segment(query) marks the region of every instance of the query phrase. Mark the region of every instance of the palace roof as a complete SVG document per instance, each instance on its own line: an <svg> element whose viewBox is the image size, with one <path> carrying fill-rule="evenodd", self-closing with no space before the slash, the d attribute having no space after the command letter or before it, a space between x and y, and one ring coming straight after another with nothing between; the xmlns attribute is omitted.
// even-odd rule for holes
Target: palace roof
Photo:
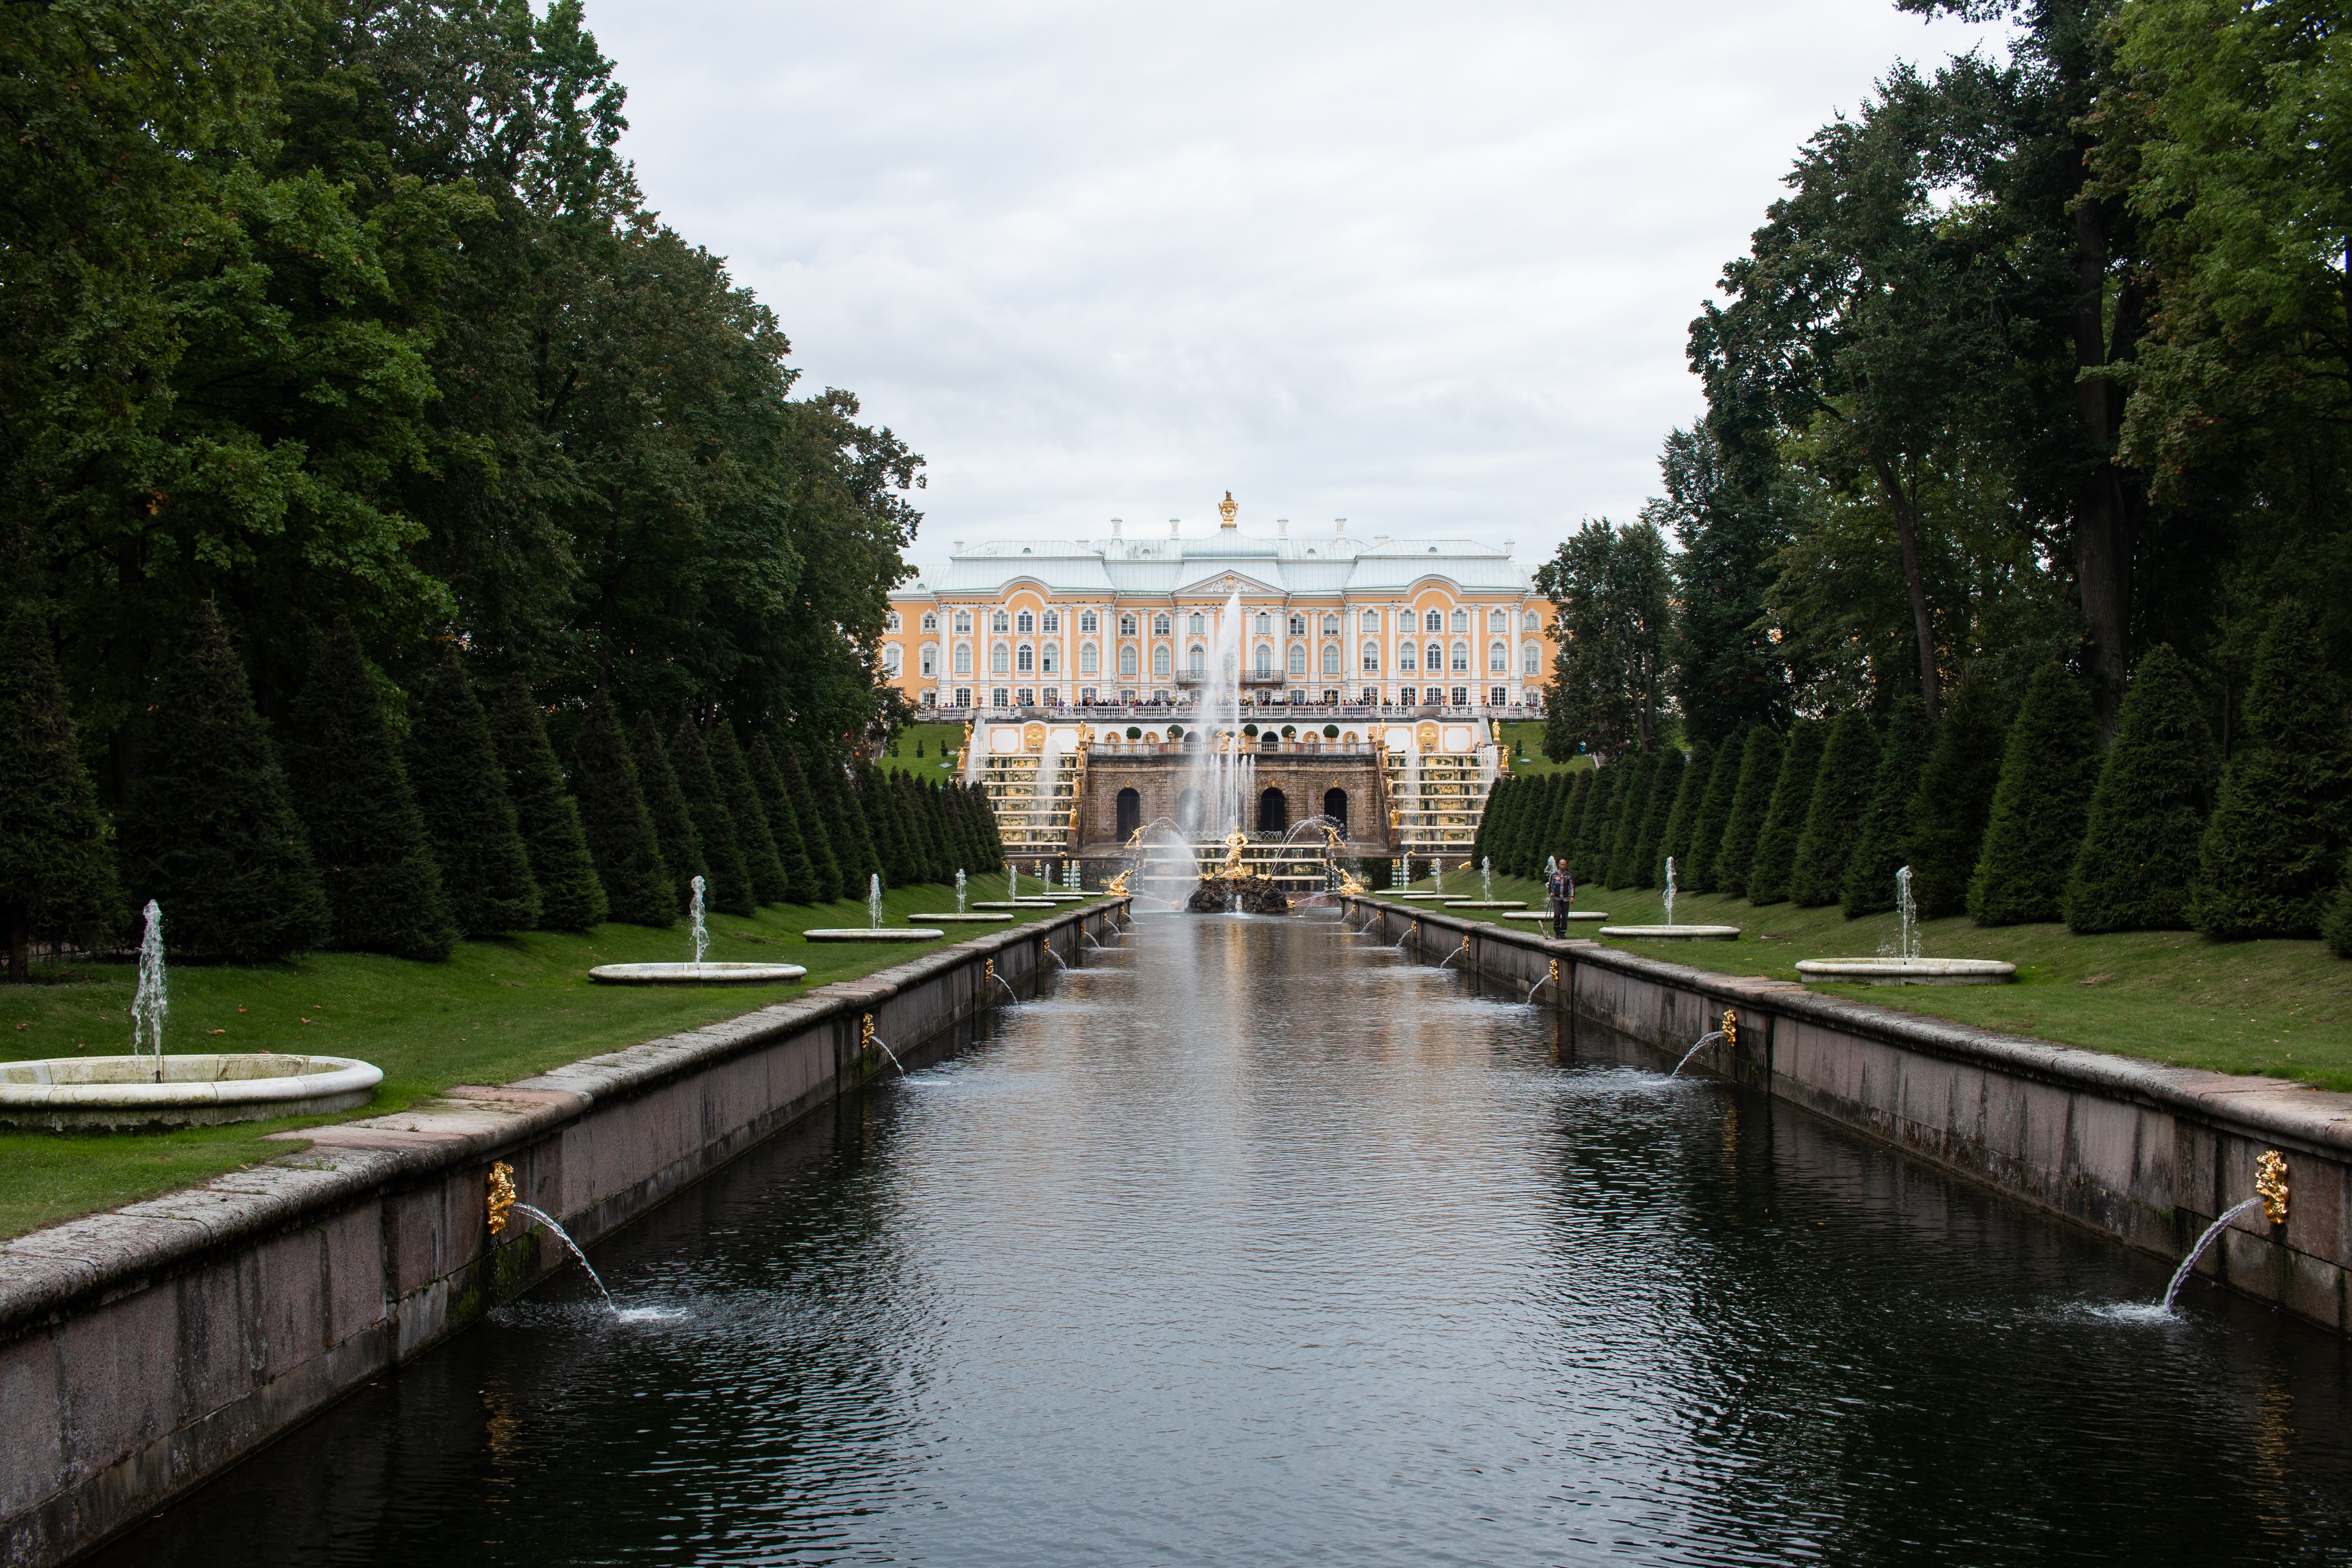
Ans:
<svg viewBox="0 0 2352 1568"><path fill-rule="evenodd" d="M895 598L999 598L1019 581L1034 582L1054 597L1211 595L1229 574L1285 595L1402 595L1425 578L1436 577L1467 591L1517 595L1531 591L1530 574L1513 562L1508 552L1468 541L1265 537L1223 530L1206 538L995 541L956 551L945 566L918 568L918 577L892 591Z"/></svg>

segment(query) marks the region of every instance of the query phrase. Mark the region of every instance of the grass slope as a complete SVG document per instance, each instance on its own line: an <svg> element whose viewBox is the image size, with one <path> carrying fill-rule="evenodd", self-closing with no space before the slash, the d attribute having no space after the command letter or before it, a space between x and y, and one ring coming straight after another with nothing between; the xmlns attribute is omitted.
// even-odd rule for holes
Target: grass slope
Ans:
<svg viewBox="0 0 2352 1568"><path fill-rule="evenodd" d="M1923 951L1930 957L2000 958L2019 964L2016 983L2006 986L1936 988L1815 985L1825 994L2169 1064L2298 1079L2331 1089L2352 1090L2352 963L2335 958L2318 941L2284 940L2214 942L2189 931L2142 931L2078 937L2056 923L1981 929L1964 916L1923 924ZM1867 956L1895 948L1898 921L1893 913L1847 921L1837 908L1754 907L1742 899L1683 894L1675 903L1676 922L1739 924L1745 932L1738 943L1610 942L1612 947L1714 972L1793 979L1799 959ZM1608 910L1614 923L1658 923L1664 911L1656 890L1579 889L1578 908ZM1539 907L1544 894L1536 881L1496 877L1494 895ZM1471 897L1477 879L1454 874L1446 883Z"/></svg>
<svg viewBox="0 0 2352 1568"><path fill-rule="evenodd" d="M1510 772L1517 776L1534 777L1550 773L1590 769L1593 764L1590 755L1578 755L1564 763L1554 763L1544 755L1542 749L1545 722L1538 721L1502 721L1498 726L1504 741L1510 748Z"/></svg>
<svg viewBox="0 0 2352 1568"><path fill-rule="evenodd" d="M768 906L752 918L712 917L712 960L778 960L804 965L808 977L787 985L719 989L599 986L585 977L593 964L690 958L688 932L606 923L585 934L535 932L505 940L461 942L450 961L438 963L324 952L285 963L247 967L182 965L172 970L168 1051L306 1052L353 1057L382 1067L386 1078L373 1103L336 1118L303 1117L157 1135L70 1135L0 1131L0 1236L9 1236L185 1185L303 1147L264 1135L299 1126L394 1112L457 1084L492 1085L761 1008L827 983L882 969L995 927L950 927L939 943L806 943L798 933L806 927L866 925L866 905L846 900L826 906ZM135 972L128 965L95 965L34 985L0 987L0 1059L124 1053ZM886 924L954 907L952 889L921 885L885 894ZM1003 898L1002 875L970 881L971 899Z"/></svg>
<svg viewBox="0 0 2352 1568"><path fill-rule="evenodd" d="M913 773L919 776L941 780L954 777L950 754L963 744L965 727L962 723L920 723L908 725L895 732L876 763L883 771ZM915 752L919 742L924 754L918 758Z"/></svg>

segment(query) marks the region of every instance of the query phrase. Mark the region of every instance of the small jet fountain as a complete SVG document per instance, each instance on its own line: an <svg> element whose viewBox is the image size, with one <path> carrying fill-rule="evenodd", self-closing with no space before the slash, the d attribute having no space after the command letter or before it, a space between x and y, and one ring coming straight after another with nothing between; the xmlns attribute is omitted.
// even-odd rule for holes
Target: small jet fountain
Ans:
<svg viewBox="0 0 2352 1568"><path fill-rule="evenodd" d="M867 903L870 922L864 928L816 928L803 931L803 939L814 942L918 942L939 939L945 934L941 928L928 926L887 927L883 925L883 892L879 873L870 873Z"/></svg>
<svg viewBox="0 0 2352 1568"><path fill-rule="evenodd" d="M1013 918L1011 914L984 910L974 910L968 907L967 872L959 868L955 879L957 908L953 912L916 912L909 916L910 921L934 925L1008 923Z"/></svg>
<svg viewBox="0 0 2352 1568"><path fill-rule="evenodd" d="M2265 1151L2256 1161L2255 1195L2231 1207L2207 1227L2170 1279L2158 1310L2170 1313L2180 1290L2204 1253L2238 1218L2261 1206L2268 1222L2275 1226L2286 1223L2290 1194L2286 1179L2289 1164L2279 1150Z"/></svg>
<svg viewBox="0 0 2352 1568"><path fill-rule="evenodd" d="M1663 896L1664 924L1651 926L1603 926L1599 929L1601 936L1623 940L1660 942L1702 942L1738 940L1742 927L1718 924L1678 925L1674 921L1674 905L1677 890L1672 857L1667 858Z"/></svg>
<svg viewBox="0 0 2352 1568"><path fill-rule="evenodd" d="M1913 898L1911 868L1906 864L1895 872L1899 922L1897 952L1867 958L1799 961L1794 967L1801 977L1810 983L1941 985L1979 985L2008 984L2014 979L2016 964L2003 961L1978 959L1929 959L1921 955L1916 908Z"/></svg>
<svg viewBox="0 0 2352 1568"><path fill-rule="evenodd" d="M609 984L659 984L731 985L773 984L801 979L807 973L803 966L768 963L706 962L709 935L706 922L706 879L697 875L689 882L690 897L688 911L691 960L684 963L623 963L595 966L588 972L592 980Z"/></svg>

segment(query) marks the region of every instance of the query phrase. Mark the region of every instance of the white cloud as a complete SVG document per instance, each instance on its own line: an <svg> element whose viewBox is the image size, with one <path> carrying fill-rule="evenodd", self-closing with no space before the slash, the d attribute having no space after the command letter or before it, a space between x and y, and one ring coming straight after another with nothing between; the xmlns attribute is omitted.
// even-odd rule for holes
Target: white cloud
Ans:
<svg viewBox="0 0 2352 1568"><path fill-rule="evenodd" d="M1173 515L1203 531L1230 487L1248 524L1320 529L1345 515L1352 532L1515 538L1528 559L1591 513L1629 518L1654 486L1659 438L1701 407L1683 356L1686 324L1772 199L1801 142L1901 57L1929 66L1997 31L1904 16L1881 0L1679 0L1643 6L858 5L597 0L589 20L630 91L627 153L668 222L719 253L779 313L808 385L845 385L931 462L917 560L937 560L950 539L1100 533L1111 515L1156 534Z"/></svg>

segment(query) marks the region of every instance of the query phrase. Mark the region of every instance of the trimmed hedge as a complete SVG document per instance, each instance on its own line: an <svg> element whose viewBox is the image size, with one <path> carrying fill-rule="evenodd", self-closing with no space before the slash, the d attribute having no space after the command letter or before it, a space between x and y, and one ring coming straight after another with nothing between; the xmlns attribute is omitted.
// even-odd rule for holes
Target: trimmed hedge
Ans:
<svg viewBox="0 0 2352 1568"><path fill-rule="evenodd" d="M2120 710L2116 732L2093 793L2084 839L2066 885L2063 913L2069 928L2080 934L2185 928L2204 826L2210 810L2214 761L2210 732L2189 667L2167 646L2159 646L2142 657Z"/></svg>
<svg viewBox="0 0 2352 1568"><path fill-rule="evenodd" d="M498 757L487 712L477 697L455 644L450 643L416 686L415 716L406 750L408 773L441 874L450 913L465 935L482 937L533 929L540 917L540 894Z"/></svg>
<svg viewBox="0 0 2352 1568"><path fill-rule="evenodd" d="M758 904L783 903L789 891L787 879L763 805L732 729L722 717L711 724L704 743L727 811L736 829L753 900Z"/></svg>
<svg viewBox="0 0 2352 1568"><path fill-rule="evenodd" d="M591 695L573 748L573 774L580 820L595 874L609 901L608 919L659 930L674 926L680 908L676 879L661 854L656 823L642 789L636 766L607 696L601 689Z"/></svg>
<svg viewBox="0 0 2352 1568"><path fill-rule="evenodd" d="M1878 739L1864 713L1850 710L1831 724L1789 880L1790 901L1801 908L1819 908L1839 901L1846 867L1855 847L1857 830L1871 806L1879 748Z"/></svg>
<svg viewBox="0 0 2352 1568"><path fill-rule="evenodd" d="M706 907L709 910L742 917L756 913L757 901L747 867L741 837L728 807L699 731L689 719L681 722L670 743L669 759L700 845L706 868Z"/></svg>
<svg viewBox="0 0 2352 1568"><path fill-rule="evenodd" d="M1908 813L1903 861L1911 867L1913 898L1920 919L1937 919L1964 911L1969 884L1980 856L2007 732L2007 704L1990 679L1971 670L1952 689Z"/></svg>
<svg viewBox="0 0 2352 1568"><path fill-rule="evenodd" d="M567 786L564 773L549 741L541 710L526 680L518 676L502 683L491 715L494 739L540 896L539 930L585 931L610 917L610 905L583 831L579 805Z"/></svg>
<svg viewBox="0 0 2352 1568"><path fill-rule="evenodd" d="M1869 803L1843 874L1841 903L1848 920L1896 909L1895 874L1904 864L1904 842L1910 807L1933 744L1934 731L1922 698L1907 694L1895 700L1880 751Z"/></svg>
<svg viewBox="0 0 2352 1568"><path fill-rule="evenodd" d="M1692 840L1702 797L1709 785L1715 753L1713 749L1702 741L1696 743L1682 771L1658 850L1658 859L1654 870L1654 886L1664 886L1666 859L1674 859L1678 889L1690 870Z"/></svg>
<svg viewBox="0 0 2352 1568"><path fill-rule="evenodd" d="M1777 781L1760 827L1746 885L1748 900L1761 907L1788 899L1790 879L1823 752L1824 726L1814 721L1800 720L1792 724Z"/></svg>
<svg viewBox="0 0 2352 1568"><path fill-rule="evenodd" d="M1710 869L1714 890L1731 897L1745 896L1752 860L1782 764L1780 737L1761 725L1750 731L1742 751L1731 805Z"/></svg>
<svg viewBox="0 0 2352 1568"><path fill-rule="evenodd" d="M1668 746L1660 752L1647 792L1648 798L1632 866L1632 885L1644 889L1660 887L1664 839L1687 771L1687 761L1678 747Z"/></svg>
<svg viewBox="0 0 2352 1568"><path fill-rule="evenodd" d="M691 904L693 878L703 877L708 889L710 880L704 846L665 744L650 713L640 714L633 739L633 760L643 797L654 826L662 861L671 872L677 909L682 912Z"/></svg>
<svg viewBox="0 0 2352 1568"><path fill-rule="evenodd" d="M34 938L74 937L93 947L111 934L123 912L110 833L84 766L47 628L30 605L17 605L0 622L0 933L8 942L8 980L20 984L29 981L28 943Z"/></svg>
<svg viewBox="0 0 2352 1568"><path fill-rule="evenodd" d="M1995 926L2056 921L2062 918L2067 876L2081 848L2091 795L2098 777L2095 721L2085 691L2069 670L2054 661L2037 670L2009 733L1980 858L1969 886L1968 910L1979 925Z"/></svg>
<svg viewBox="0 0 2352 1568"><path fill-rule="evenodd" d="M1690 837L1690 864L1678 879L1685 890L1705 893L1717 889L1717 855L1731 816L1748 738L1745 731L1726 742L1716 752L1700 798Z"/></svg>

